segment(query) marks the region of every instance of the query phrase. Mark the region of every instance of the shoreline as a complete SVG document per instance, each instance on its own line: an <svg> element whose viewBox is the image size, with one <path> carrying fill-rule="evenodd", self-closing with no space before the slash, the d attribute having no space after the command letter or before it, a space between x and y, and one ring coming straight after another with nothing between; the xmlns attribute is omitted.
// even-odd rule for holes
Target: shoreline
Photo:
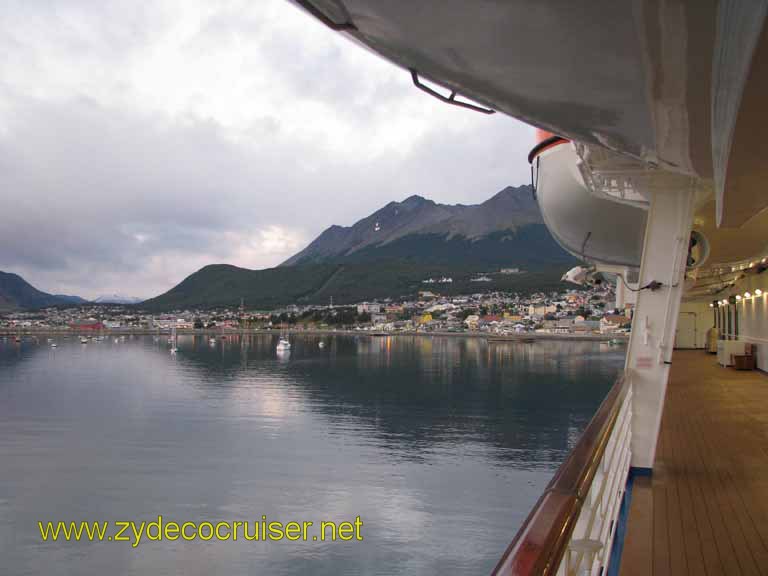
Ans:
<svg viewBox="0 0 768 576"><path fill-rule="evenodd" d="M491 342L518 342L542 340L581 341L606 341L615 340L628 341L629 334L563 334L545 333L497 334L482 332L419 332L415 331L401 332L388 332L345 330L324 330L320 329L304 330L287 329L281 332L293 335L320 336L343 336L394 337L400 336L419 337L482 338ZM28 328L22 329L0 328L0 337L70 336L145 336L170 335L171 330L129 329L80 330L46 328ZM279 335L281 330L253 329L176 329L177 336L199 335L209 337L260 335Z"/></svg>

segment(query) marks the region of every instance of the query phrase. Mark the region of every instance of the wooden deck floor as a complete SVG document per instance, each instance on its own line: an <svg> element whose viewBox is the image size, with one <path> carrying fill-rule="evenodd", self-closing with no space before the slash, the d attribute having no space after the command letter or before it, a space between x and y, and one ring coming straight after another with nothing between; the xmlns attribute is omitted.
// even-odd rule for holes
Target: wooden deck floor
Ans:
<svg viewBox="0 0 768 576"><path fill-rule="evenodd" d="M652 478L637 477L635 481L620 572L621 576L708 575L768 574L768 376L759 372L744 372L718 367L715 357L698 351L678 351L674 355L654 469Z"/></svg>

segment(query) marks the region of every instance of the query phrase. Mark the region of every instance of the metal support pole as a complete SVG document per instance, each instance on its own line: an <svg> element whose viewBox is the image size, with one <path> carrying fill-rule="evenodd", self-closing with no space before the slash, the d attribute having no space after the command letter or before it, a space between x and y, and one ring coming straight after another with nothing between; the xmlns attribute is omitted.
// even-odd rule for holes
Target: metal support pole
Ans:
<svg viewBox="0 0 768 576"><path fill-rule="evenodd" d="M682 292L686 259L693 216L695 191L691 188L668 193L652 192L650 207L646 227L639 285L644 288L638 293L625 369L633 384L632 467L653 468L658 434L662 415ZM654 290L647 287L651 282L662 284Z"/></svg>

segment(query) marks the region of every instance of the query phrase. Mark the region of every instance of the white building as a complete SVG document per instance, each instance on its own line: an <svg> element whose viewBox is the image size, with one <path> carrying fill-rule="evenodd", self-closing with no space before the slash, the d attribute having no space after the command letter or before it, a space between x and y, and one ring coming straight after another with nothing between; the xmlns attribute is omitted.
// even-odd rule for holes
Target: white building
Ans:
<svg viewBox="0 0 768 576"><path fill-rule="evenodd" d="M357 313L360 314L368 313L369 314L377 314L381 313L382 305L378 303L372 303L364 302L357 305Z"/></svg>

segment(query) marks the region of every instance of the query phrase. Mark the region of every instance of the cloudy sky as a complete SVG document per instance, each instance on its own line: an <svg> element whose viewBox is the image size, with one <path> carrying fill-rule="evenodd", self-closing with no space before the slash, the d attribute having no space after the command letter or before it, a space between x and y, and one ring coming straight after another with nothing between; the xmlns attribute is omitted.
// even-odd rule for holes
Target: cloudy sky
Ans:
<svg viewBox="0 0 768 576"><path fill-rule="evenodd" d="M146 297L162 293L205 264L224 262L250 268L272 267L296 252L331 224L349 225L390 201L418 194L446 203L479 203L505 186L525 183L529 177L525 157L533 139L532 129L502 115L486 116L442 104L412 87L408 74L334 33L285 0L157 0L139 3L133 0L4 0L0 5L0 270L19 273L41 290L92 297L109 292Z"/></svg>

